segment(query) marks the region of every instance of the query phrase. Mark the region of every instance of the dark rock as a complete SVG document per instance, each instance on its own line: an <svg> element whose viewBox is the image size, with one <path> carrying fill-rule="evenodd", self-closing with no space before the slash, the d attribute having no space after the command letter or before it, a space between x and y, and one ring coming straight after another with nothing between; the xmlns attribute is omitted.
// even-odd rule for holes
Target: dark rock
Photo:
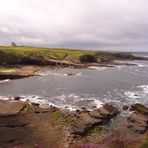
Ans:
<svg viewBox="0 0 148 148"><path fill-rule="evenodd" d="M31 105L35 106L39 106L41 104L32 102Z"/></svg>
<svg viewBox="0 0 148 148"><path fill-rule="evenodd" d="M130 107L126 105L124 107L123 105L123 110L126 110Z"/></svg>
<svg viewBox="0 0 148 148"><path fill-rule="evenodd" d="M107 104L104 105L104 106L98 109L94 109L93 111L89 111L85 110L86 111L80 111L79 114L77 114L75 122L72 128L71 133L76 134L82 135L84 133L91 128L97 125L103 125L101 124L105 123L118 114L119 112L116 108L111 105Z"/></svg>
<svg viewBox="0 0 148 148"><path fill-rule="evenodd" d="M145 133L146 129L147 131L148 123L148 118L140 113L137 112L133 112L135 113L132 113L130 117L127 118L128 122L128 125L126 125L134 131L141 134Z"/></svg>
<svg viewBox="0 0 148 148"><path fill-rule="evenodd" d="M93 55L83 55L79 57L80 62L84 63L88 63L95 62L93 63L97 62L97 57Z"/></svg>
<svg viewBox="0 0 148 148"><path fill-rule="evenodd" d="M76 111L76 113L80 113L81 112L78 108Z"/></svg>
<svg viewBox="0 0 148 148"><path fill-rule="evenodd" d="M98 109L100 113L100 114L104 116L104 118L108 118L109 119L113 117L119 113L118 109L115 107L109 104L104 104L106 105L102 105L104 106Z"/></svg>
<svg viewBox="0 0 148 148"><path fill-rule="evenodd" d="M21 98L19 96L15 96L14 99L16 101L20 100Z"/></svg>
<svg viewBox="0 0 148 148"><path fill-rule="evenodd" d="M96 106L92 106L93 109L98 107Z"/></svg>
<svg viewBox="0 0 148 148"><path fill-rule="evenodd" d="M81 107L81 110L86 110L86 108L85 107Z"/></svg>
<svg viewBox="0 0 148 148"><path fill-rule="evenodd" d="M75 73L68 73L67 76L71 76L76 75Z"/></svg>
<svg viewBox="0 0 148 148"><path fill-rule="evenodd" d="M138 104L131 105L130 111L136 111L144 115L148 115L148 107L147 109L144 105L137 103Z"/></svg>

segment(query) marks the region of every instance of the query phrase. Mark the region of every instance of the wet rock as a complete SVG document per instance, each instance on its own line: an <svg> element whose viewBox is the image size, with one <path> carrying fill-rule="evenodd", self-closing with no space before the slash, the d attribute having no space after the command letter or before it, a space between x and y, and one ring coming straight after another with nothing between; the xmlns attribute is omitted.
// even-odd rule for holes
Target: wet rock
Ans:
<svg viewBox="0 0 148 148"><path fill-rule="evenodd" d="M76 113L80 113L81 112L78 108L76 111Z"/></svg>
<svg viewBox="0 0 148 148"><path fill-rule="evenodd" d="M81 110L86 110L86 108L85 107L81 107Z"/></svg>
<svg viewBox="0 0 148 148"><path fill-rule="evenodd" d="M111 118L118 114L119 112L117 108L109 104L104 104L106 105L102 105L104 106L100 108L99 109L100 114L104 116L104 117Z"/></svg>
<svg viewBox="0 0 148 148"><path fill-rule="evenodd" d="M20 100L21 98L19 96L15 96L14 99L16 101Z"/></svg>
<svg viewBox="0 0 148 148"><path fill-rule="evenodd" d="M91 128L97 125L101 125L105 123L118 114L119 112L116 107L111 106L113 105L106 104L102 107L97 109L95 109L92 111L87 111L87 110L79 112L79 114L77 114L75 122L71 130L72 135L73 134L76 134L81 135Z"/></svg>
<svg viewBox="0 0 148 148"><path fill-rule="evenodd" d="M123 110L128 110L129 108L129 106L125 105L124 107L123 105Z"/></svg>
<svg viewBox="0 0 148 148"><path fill-rule="evenodd" d="M144 115L148 115L148 107L147 109L144 105L137 103L138 104L131 105L130 111L136 111Z"/></svg>
<svg viewBox="0 0 148 148"><path fill-rule="evenodd" d="M92 106L93 109L97 108L97 106Z"/></svg>
<svg viewBox="0 0 148 148"><path fill-rule="evenodd" d="M127 118L128 122L128 125L126 125L134 131L141 134L145 133L146 129L147 131L148 123L148 117L143 115L143 114L137 112L133 112L135 113L132 113L130 117Z"/></svg>
<svg viewBox="0 0 148 148"><path fill-rule="evenodd" d="M34 106L39 106L41 104L33 102L30 104Z"/></svg>
<svg viewBox="0 0 148 148"><path fill-rule="evenodd" d="M67 76L71 76L76 75L75 73L67 73Z"/></svg>

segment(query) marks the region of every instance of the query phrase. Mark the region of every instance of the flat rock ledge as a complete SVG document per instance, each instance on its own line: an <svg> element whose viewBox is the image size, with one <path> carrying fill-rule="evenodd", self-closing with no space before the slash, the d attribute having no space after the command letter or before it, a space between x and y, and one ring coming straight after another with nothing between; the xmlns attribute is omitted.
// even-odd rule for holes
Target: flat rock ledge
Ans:
<svg viewBox="0 0 148 148"><path fill-rule="evenodd" d="M134 111L127 119L128 122L127 127L130 128L135 132L141 134L143 134L147 131L148 127L148 108L147 108L143 105L137 103L137 104L132 105L130 110L133 111Z"/></svg>
<svg viewBox="0 0 148 148"><path fill-rule="evenodd" d="M103 104L103 107L96 109L95 109L91 111L85 110L85 109L81 111L78 111L77 116L76 114L76 119L72 127L71 132L73 134L78 135L82 135L88 130L92 128L97 125L101 125L108 122L119 113L118 109L109 104L105 104L104 106Z"/></svg>

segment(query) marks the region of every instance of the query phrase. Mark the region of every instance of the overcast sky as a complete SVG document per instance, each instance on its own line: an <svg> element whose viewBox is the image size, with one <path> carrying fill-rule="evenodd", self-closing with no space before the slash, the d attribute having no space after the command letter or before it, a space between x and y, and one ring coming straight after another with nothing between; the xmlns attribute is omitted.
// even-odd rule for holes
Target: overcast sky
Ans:
<svg viewBox="0 0 148 148"><path fill-rule="evenodd" d="M47 47L67 47L89 49L102 49L127 50L131 51L134 50L144 51L148 51L148 0L0 0L0 45L9 45L13 41L20 45L42 46Z"/></svg>

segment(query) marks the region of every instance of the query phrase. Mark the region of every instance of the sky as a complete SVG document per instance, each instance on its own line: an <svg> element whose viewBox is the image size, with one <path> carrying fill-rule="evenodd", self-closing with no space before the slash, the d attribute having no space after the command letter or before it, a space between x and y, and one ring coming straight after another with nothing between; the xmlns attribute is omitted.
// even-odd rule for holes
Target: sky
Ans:
<svg viewBox="0 0 148 148"><path fill-rule="evenodd" d="M108 50L133 51L148 51L148 0L0 0L0 45L10 45L12 41L19 45L23 45L49 47L65 47L70 48Z"/></svg>

